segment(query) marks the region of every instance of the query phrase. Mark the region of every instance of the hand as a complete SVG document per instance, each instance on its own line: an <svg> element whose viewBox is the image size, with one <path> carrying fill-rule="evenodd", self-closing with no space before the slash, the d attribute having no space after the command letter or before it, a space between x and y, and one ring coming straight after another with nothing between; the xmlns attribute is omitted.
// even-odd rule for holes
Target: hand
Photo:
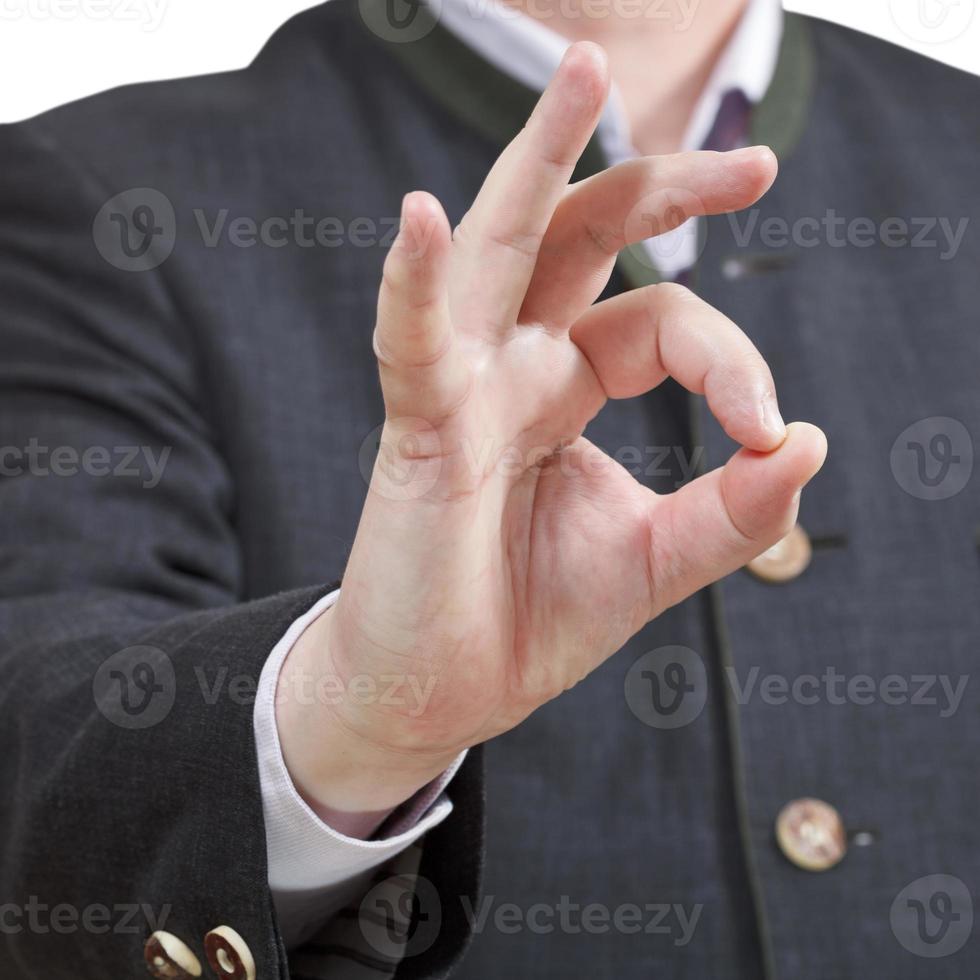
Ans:
<svg viewBox="0 0 980 980"><path fill-rule="evenodd" d="M498 159L454 236L439 202L423 192L405 197L400 235L385 263L375 338L386 409L381 448L337 605L308 629L288 659L281 681L288 688L297 675L332 675L342 690L358 676L406 678L400 705L345 696L329 706L283 697L278 716L286 762L297 785L314 806L336 810L380 810L396 805L443 770L461 750L509 730L545 702L573 686L665 609L756 556L779 540L795 522L800 489L821 466L826 449L822 432L806 424L783 426L766 362L734 324L685 289L672 283L639 289L595 305L621 248L650 232L628 221L640 203L660 228L674 227L691 215L745 208L769 189L777 161L767 148L638 159L568 187L570 175L598 120L609 86L602 49L583 43L572 46L525 127ZM581 435L608 398L636 397L669 377L706 397L710 409L741 448L725 466L664 497L651 492ZM428 700L408 697L410 679Z"/></svg>

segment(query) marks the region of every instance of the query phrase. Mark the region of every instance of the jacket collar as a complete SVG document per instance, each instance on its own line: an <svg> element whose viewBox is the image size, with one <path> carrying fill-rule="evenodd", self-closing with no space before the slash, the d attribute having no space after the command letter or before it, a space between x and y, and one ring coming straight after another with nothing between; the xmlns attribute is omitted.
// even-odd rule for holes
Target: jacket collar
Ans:
<svg viewBox="0 0 980 980"><path fill-rule="evenodd" d="M520 131L541 93L501 69L461 41L457 35L442 24L438 8L424 3L412 5L412 15L395 27L390 8L393 0L360 0L362 17L366 8L376 8L364 20L384 24L384 29L372 31L388 51L435 101L469 127L502 148ZM750 144L768 144L781 159L791 154L804 131L815 79L816 64L809 22L801 15L786 13L772 81L751 112ZM594 135L577 166L572 180L579 180L605 169L609 162L598 137ZM621 254L619 268L633 286L659 281L660 276L627 249Z"/></svg>

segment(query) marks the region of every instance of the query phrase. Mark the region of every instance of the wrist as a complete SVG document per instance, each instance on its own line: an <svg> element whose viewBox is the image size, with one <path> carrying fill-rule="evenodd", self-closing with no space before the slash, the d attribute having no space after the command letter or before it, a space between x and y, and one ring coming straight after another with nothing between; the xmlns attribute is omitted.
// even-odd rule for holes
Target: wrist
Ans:
<svg viewBox="0 0 980 980"><path fill-rule="evenodd" d="M331 654L333 606L310 624L294 645L280 671L276 699L276 720L283 757L296 789L313 810L333 824L337 814L381 814L397 807L446 770L458 756L458 750L429 750L414 741L411 718L391 717L378 707L387 683L365 671L338 670Z"/></svg>

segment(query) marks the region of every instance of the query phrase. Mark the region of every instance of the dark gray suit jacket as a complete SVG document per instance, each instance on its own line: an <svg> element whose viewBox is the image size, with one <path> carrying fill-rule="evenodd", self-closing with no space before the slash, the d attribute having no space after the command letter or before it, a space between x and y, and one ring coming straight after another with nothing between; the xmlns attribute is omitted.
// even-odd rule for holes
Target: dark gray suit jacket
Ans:
<svg viewBox="0 0 980 980"><path fill-rule="evenodd" d="M381 39L377 7L338 0L290 21L246 71L116 90L0 130L0 535L0 768L6 793L0 825L0 974L12 980L139 977L144 939L159 918L199 954L207 931L227 923L249 943L262 980L290 976L266 883L265 843L248 698L228 680L253 678L290 622L341 575L366 488L364 472L382 410L371 347L376 287L402 193L417 187L435 192L457 222L534 96L479 62L437 27L412 44ZM830 436L830 459L803 499L801 521L815 543L811 567L781 587L739 573L663 615L585 682L470 758L451 788L455 813L425 840L414 935L436 920L435 934L406 951L400 977L468 977L717 978L965 977L980 967L970 896L980 884L980 689L970 680L980 647L980 517L971 446L980 430L980 238L976 227L980 85L975 79L836 26L791 16L774 87L753 116L753 137L781 153L781 176L756 212L707 220L694 288L746 329L773 367L785 416L816 421ZM731 447L701 406L670 381L646 397L608 405L588 434L659 491L724 460ZM852 841L844 861L821 874L799 870L776 847L772 824L786 801L812 795L837 807ZM378 942L355 951L323 937L292 957L293 976L338 976L379 966ZM655 279L638 254L625 254L608 292ZM692 700L658 712L652 676ZM275 220L257 245L239 218ZM955 707L941 686L969 679ZM578 174L603 166L593 144ZM290 230L297 209L315 222Z"/></svg>

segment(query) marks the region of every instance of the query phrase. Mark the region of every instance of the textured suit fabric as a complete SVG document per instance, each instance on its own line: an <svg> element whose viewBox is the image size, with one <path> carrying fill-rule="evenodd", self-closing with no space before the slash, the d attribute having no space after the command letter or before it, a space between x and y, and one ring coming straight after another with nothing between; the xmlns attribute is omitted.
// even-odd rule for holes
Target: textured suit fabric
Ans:
<svg viewBox="0 0 980 980"><path fill-rule="evenodd" d="M292 620L341 576L365 491L364 446L383 417L371 346L376 287L401 195L416 187L435 192L458 222L501 147L435 101L360 21L355 3L338 0L289 22L246 71L116 90L0 131L0 446L171 447L163 479L29 473L0 480L0 727L3 742L0 903L145 904L200 955L202 935L221 923L238 929L255 954L260 980L289 976L265 881L265 849L248 698L231 697L222 678L258 678L264 658ZM975 488L935 503L910 497L891 476L888 453L897 434L920 417L952 416L980 434L977 231L971 223L954 261L914 248L771 247L723 217L710 220L693 287L743 325L771 363L787 418L810 418L828 431L832 455L804 499L801 520L821 545L805 577L778 590L739 574L667 612L585 682L470 758L452 786L455 813L427 838L419 874L434 884L442 907L438 941L401 964L400 977L444 976L469 943L458 976L743 978L878 975L961 977L980 962L976 940L951 957L925 960L901 947L889 923L890 904L910 880L941 872L978 885L977 690L950 719L911 706L735 703L726 669L767 673L970 674L980 633L980 571L973 532L980 523ZM839 27L809 21L818 73L803 132L757 217L858 216L976 216L977 81ZM703 465L716 466L731 448L697 403L670 381L646 397L609 404L588 435L613 453L639 448L638 477L660 491L674 490L703 444ZM147 916L136 931L20 931L3 936L0 971L15 979L139 976ZM676 730L653 730L630 711L623 696L626 671L645 652L672 643L695 650L706 668L707 704L694 722ZM150 272L124 272L98 254L91 229L104 202L131 188L154 188L174 205L177 241L171 256ZM874 838L831 873L806 876L779 856L770 829L780 805L799 795L821 796ZM174 667L174 706L160 723L138 730L112 723L92 697L101 665L132 646L160 650ZM468 921L489 905L669 908L659 930L502 927L494 916ZM224 231L212 247L206 233L219 219L289 217L298 211L342 226L343 245L236 246ZM303 950L303 975L341 976L344 953L328 946ZM676 926L677 910L698 919L688 942ZM647 446L672 450L655 465Z"/></svg>

